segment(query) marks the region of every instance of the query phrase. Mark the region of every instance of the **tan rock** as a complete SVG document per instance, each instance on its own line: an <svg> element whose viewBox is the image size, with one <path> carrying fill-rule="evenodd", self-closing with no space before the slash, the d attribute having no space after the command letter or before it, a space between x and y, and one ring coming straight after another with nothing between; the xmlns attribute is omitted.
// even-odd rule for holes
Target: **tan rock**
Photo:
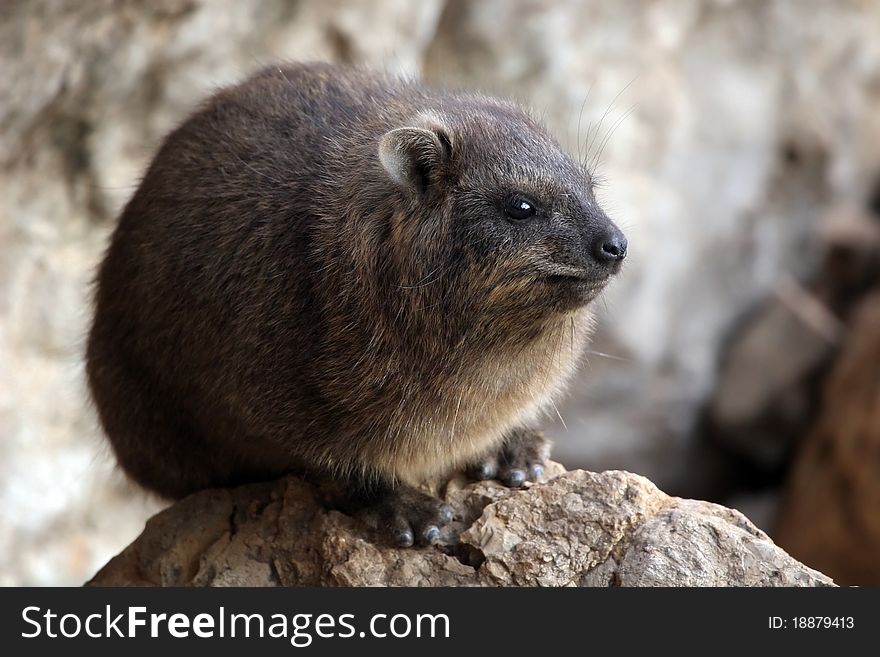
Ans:
<svg viewBox="0 0 880 657"><path fill-rule="evenodd" d="M152 518L141 536L95 575L89 585L228 586L582 586L832 586L832 580L794 560L738 512L712 504L667 496L643 477L620 471L593 473L580 470L567 472L554 465L552 479L523 490L508 490L493 482L447 486L446 499L457 511L456 520L435 548L397 549L385 544L378 533L359 520L326 507L318 490L295 477L228 490L205 491L191 496Z"/></svg>

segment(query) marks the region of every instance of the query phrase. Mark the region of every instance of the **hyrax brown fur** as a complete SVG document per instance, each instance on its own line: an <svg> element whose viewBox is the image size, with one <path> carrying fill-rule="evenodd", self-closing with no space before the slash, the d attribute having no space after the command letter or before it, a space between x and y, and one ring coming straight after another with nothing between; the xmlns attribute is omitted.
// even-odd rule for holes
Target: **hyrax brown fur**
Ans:
<svg viewBox="0 0 880 657"><path fill-rule="evenodd" d="M142 485L164 496L179 497L200 489L276 477L291 470L331 476L353 501L375 508L398 544L431 543L451 518L449 510L412 486L459 468L515 486L539 475L545 441L530 425L557 395L575 366L590 329L589 303L619 268L627 242L593 199L591 175L567 156L543 128L513 104L476 95L454 94L347 68L315 64L268 68L240 85L220 91L166 139L120 219L97 277L96 309L87 349L87 376L100 419L124 471Z"/></svg>

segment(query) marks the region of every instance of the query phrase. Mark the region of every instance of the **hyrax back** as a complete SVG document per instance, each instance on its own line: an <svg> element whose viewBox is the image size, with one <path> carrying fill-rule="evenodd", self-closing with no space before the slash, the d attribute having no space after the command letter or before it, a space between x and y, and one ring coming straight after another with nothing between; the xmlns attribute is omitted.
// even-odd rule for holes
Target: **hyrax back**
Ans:
<svg viewBox="0 0 880 657"><path fill-rule="evenodd" d="M329 65L298 65L267 69L238 86L222 90L168 136L121 216L98 274L95 315L86 353L89 384L103 425L123 469L142 485L165 496L180 497L198 489L274 477L292 470L334 477L352 497L374 504L400 544L432 540L449 513L410 485L461 467L517 486L541 469L543 439L529 424L545 409L573 369L589 329L589 303L618 269L626 250L626 240L595 203L589 173L572 161L540 126L512 104L480 96L445 93L416 84Z"/></svg>

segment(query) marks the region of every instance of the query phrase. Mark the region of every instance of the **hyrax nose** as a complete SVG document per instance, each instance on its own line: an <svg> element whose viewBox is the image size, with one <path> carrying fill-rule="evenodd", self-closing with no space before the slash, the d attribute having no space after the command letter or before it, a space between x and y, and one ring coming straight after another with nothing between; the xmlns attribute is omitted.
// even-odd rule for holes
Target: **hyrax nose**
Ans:
<svg viewBox="0 0 880 657"><path fill-rule="evenodd" d="M619 229L613 227L601 234L599 238L594 242L593 251L593 256L601 263L609 265L622 261L626 257L627 249L627 239Z"/></svg>

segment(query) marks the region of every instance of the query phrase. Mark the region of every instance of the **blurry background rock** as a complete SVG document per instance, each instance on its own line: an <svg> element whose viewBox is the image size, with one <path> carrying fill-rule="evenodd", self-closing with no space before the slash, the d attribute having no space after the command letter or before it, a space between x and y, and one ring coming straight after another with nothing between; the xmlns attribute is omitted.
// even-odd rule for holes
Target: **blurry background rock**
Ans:
<svg viewBox="0 0 880 657"><path fill-rule="evenodd" d="M483 0L281 1L192 0L63 2L8 0L0 4L0 525L0 584L79 583L137 535L145 518L159 506L115 475L84 392L80 358L89 313L88 284L114 220L163 135L214 89L276 59L332 59L418 75L434 83L480 89L515 97L531 107L575 154L595 164L606 184L599 192L611 216L626 229L633 251L623 276L604 297L601 330L582 374L552 424L557 459L571 467L630 469L647 476L670 493L705 497L740 507L772 536L781 485L812 424L828 414L835 395L828 391L819 412L822 383L850 336L850 309L878 279L868 250L838 247L826 227L842 214L877 223L868 199L880 196L880 2L852 1L668 0L587 1ZM872 426L864 471L840 468L836 478L859 477L854 497L879 487L877 412L860 415ZM800 555L795 538L787 538L787 549L845 584L850 582L813 551ZM785 537L811 531L811 513L789 512ZM831 467L820 457L811 468ZM803 487L792 483L789 498Z"/></svg>
<svg viewBox="0 0 880 657"><path fill-rule="evenodd" d="M780 544L817 567L834 572L844 581L863 585L880 586L880 482L880 335L880 294L875 293L861 304L853 322L851 338L825 386L820 419L798 454L787 489L776 532Z"/></svg>

